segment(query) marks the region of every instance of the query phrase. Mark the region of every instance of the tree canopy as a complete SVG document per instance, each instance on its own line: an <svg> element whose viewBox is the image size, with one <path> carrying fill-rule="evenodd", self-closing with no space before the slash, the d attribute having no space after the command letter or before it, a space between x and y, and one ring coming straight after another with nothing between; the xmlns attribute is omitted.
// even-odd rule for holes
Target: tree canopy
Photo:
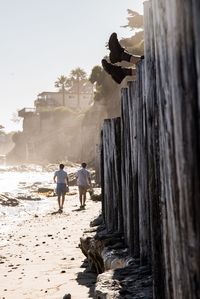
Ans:
<svg viewBox="0 0 200 299"><path fill-rule="evenodd" d="M86 72L82 69L78 67L78 68L75 69L71 71L69 78L72 78L76 80L79 79L83 80L87 78L87 76Z"/></svg>
<svg viewBox="0 0 200 299"><path fill-rule="evenodd" d="M73 93L77 94L78 98L78 106L80 105L79 100L80 102L80 94L82 91L86 91L88 87L88 81L86 72L82 69L78 67L79 68L72 70L68 76L62 75L59 77L55 83L55 87L61 88L59 90L62 92L63 96L63 106L65 106L65 92Z"/></svg>
<svg viewBox="0 0 200 299"><path fill-rule="evenodd" d="M60 88L60 91L64 91L62 90L65 89L67 80L67 77L63 75L62 75L56 79L58 80L56 81L55 82L55 87Z"/></svg>
<svg viewBox="0 0 200 299"><path fill-rule="evenodd" d="M128 24L121 27L127 28L127 27L134 31L134 35L132 37L128 38L123 38L120 42L123 47L129 52L133 54L142 55L143 55L144 51L144 39L143 20L143 15L140 15L138 12L128 9L128 15L127 20L128 18Z"/></svg>
<svg viewBox="0 0 200 299"><path fill-rule="evenodd" d="M97 101L104 99L106 99L109 95L109 94L113 92L114 89L116 89L116 84L111 78L103 69L101 66L95 66L92 70L89 80L93 85L95 82L95 87L94 100Z"/></svg>
<svg viewBox="0 0 200 299"><path fill-rule="evenodd" d="M128 27L132 29L131 30L139 29L143 28L143 15L141 15L137 12L130 9L127 10L128 14L128 18L127 16L128 24L121 27L126 28Z"/></svg>

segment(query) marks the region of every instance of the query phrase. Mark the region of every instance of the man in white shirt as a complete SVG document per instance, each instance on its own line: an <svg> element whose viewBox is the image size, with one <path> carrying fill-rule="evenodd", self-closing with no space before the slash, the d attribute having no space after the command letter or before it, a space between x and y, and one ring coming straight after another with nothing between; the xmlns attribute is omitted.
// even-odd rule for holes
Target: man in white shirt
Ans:
<svg viewBox="0 0 200 299"><path fill-rule="evenodd" d="M86 198L86 194L87 190L90 186L91 184L91 180L89 171L86 169L87 165L84 161L81 165L82 166L81 169L78 170L76 174L78 189L79 187L79 192L80 208L84 208L85 206Z"/></svg>
<svg viewBox="0 0 200 299"><path fill-rule="evenodd" d="M59 212L61 212L62 214L64 202L65 200L65 196L67 188L69 182L67 172L62 169L64 169L64 165L62 164L59 165L59 170L55 172L54 177L53 176L54 183L57 183L56 191L58 198Z"/></svg>

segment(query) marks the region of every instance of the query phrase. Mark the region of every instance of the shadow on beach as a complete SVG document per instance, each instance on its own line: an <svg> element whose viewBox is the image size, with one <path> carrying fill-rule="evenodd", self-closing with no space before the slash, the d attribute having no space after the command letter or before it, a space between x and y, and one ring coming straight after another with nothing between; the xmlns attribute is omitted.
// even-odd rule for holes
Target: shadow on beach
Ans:
<svg viewBox="0 0 200 299"><path fill-rule="evenodd" d="M78 284L82 285L88 288L89 299L90 298L94 298L94 293L97 276L97 274L89 269L89 266L87 261L86 258L81 266L81 268L85 268L86 269L82 272L78 272L76 281L77 279Z"/></svg>
<svg viewBox="0 0 200 299"><path fill-rule="evenodd" d="M72 212L83 211L85 211L85 207L82 207L72 210Z"/></svg>

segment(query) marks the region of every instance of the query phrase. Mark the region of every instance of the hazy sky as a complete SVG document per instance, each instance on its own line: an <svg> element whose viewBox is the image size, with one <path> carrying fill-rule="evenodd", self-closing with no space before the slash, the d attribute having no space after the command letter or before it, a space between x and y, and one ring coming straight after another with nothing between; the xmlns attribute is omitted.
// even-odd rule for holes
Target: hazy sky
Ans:
<svg viewBox="0 0 200 299"><path fill-rule="evenodd" d="M6 132L19 128L11 120L12 114L25 107L33 107L37 94L43 91L55 91L54 83L61 74L68 75L72 69L79 67L83 68L89 75L94 65L101 64L101 59L108 53L105 45L109 37L112 32L117 32L119 38L132 36L130 29L124 29L119 26L127 24L127 8L143 13L143 0L137 0L38 0L0 0L0 39L1 43L0 52L0 99L1 103L0 116L0 124L4 126Z"/></svg>

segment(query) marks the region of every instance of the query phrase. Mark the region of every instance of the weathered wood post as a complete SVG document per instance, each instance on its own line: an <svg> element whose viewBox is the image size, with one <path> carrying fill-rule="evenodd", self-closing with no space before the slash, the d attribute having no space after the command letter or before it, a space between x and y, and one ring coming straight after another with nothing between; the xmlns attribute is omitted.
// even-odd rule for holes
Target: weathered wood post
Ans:
<svg viewBox="0 0 200 299"><path fill-rule="evenodd" d="M140 254L139 231L139 214L138 191L138 144L137 135L138 107L138 101L139 99L137 95L137 85L136 81L131 81L133 82L128 82L128 87L129 109L129 116L130 122L129 120L130 130L130 140L131 148L130 155L131 161L132 191L132 209L133 227L132 229L134 230L133 237L133 250L132 254L135 256L139 256Z"/></svg>
<svg viewBox="0 0 200 299"><path fill-rule="evenodd" d="M199 111L197 67L199 64L199 56L195 50L200 47L196 45L198 27L199 21L196 20L197 15L195 9L199 10L199 4L195 1L177 1L152 0L153 8L156 57L156 77L160 119L159 132L160 154L161 195L163 222L163 231L166 283L166 298L200 298L200 266L199 261L200 251L199 236L200 232L199 217L196 212L199 208L200 202L200 186L199 182L200 172L200 163L199 154L200 150L199 139Z"/></svg>
<svg viewBox="0 0 200 299"><path fill-rule="evenodd" d="M131 193L129 182L130 184L130 143L129 145L130 139L130 133L128 112L128 90L129 89L126 88L122 89L121 98L121 161L121 169L122 191L122 198L124 226L124 233L126 244L128 245L132 244L133 233L132 228L133 230L132 206L132 203L130 199L130 191Z"/></svg>
<svg viewBox="0 0 200 299"><path fill-rule="evenodd" d="M113 171L111 163L112 155L112 150L110 140L111 142L111 120L107 118L104 122L103 129L103 148L104 162L103 160L104 166L103 164L104 172L104 200L105 220L106 226L108 230L109 231L113 231L114 227L113 226L113 220L114 222L113 215L113 203L114 199L113 198L112 177L112 171Z"/></svg>
<svg viewBox="0 0 200 299"><path fill-rule="evenodd" d="M104 121L102 133L102 167L103 171L102 175L103 193L103 214L104 218L108 231L113 232L123 232L123 217L121 195L121 149L120 126L120 118L115 118L113 119L108 119Z"/></svg>
<svg viewBox="0 0 200 299"><path fill-rule="evenodd" d="M160 193L160 167L159 128L159 119L158 100L156 90L156 81L155 58L155 38L153 26L153 18L152 5L150 1L144 2L144 22L145 58L144 62L145 72L145 87L144 85L145 94L147 130L147 139L148 149L147 147L148 155L148 191L150 214L150 221L149 225L150 233L150 241L149 251L152 255L148 256L148 261L152 263L154 297L160 299L165 299L165 277L164 264L163 245L161 212Z"/></svg>
<svg viewBox="0 0 200 299"><path fill-rule="evenodd" d="M144 264L148 262L150 263L151 257L150 234L150 211L148 189L148 180L149 182L148 173L148 151L147 134L146 101L144 83L145 85L144 70L144 63L142 62L138 65L137 78L137 84L138 104L137 127L137 133L138 161L138 190L139 212L139 231L140 251L140 255L141 263Z"/></svg>
<svg viewBox="0 0 200 299"><path fill-rule="evenodd" d="M115 201L116 216L115 223L116 221L116 226L115 226L117 231L122 233L123 231L123 214L122 201L122 197L121 192L122 194L121 185L121 121L120 117L110 120L112 121L111 126L112 124L113 139L114 149L113 147L114 154L113 159L114 157L114 182L113 182Z"/></svg>
<svg viewBox="0 0 200 299"><path fill-rule="evenodd" d="M104 171L105 173L104 166L104 147L103 149L104 138L103 129L101 129L100 142L100 166L101 180L101 184L102 200L102 214L104 222L105 224L106 222L106 218L105 201L105 186Z"/></svg>

